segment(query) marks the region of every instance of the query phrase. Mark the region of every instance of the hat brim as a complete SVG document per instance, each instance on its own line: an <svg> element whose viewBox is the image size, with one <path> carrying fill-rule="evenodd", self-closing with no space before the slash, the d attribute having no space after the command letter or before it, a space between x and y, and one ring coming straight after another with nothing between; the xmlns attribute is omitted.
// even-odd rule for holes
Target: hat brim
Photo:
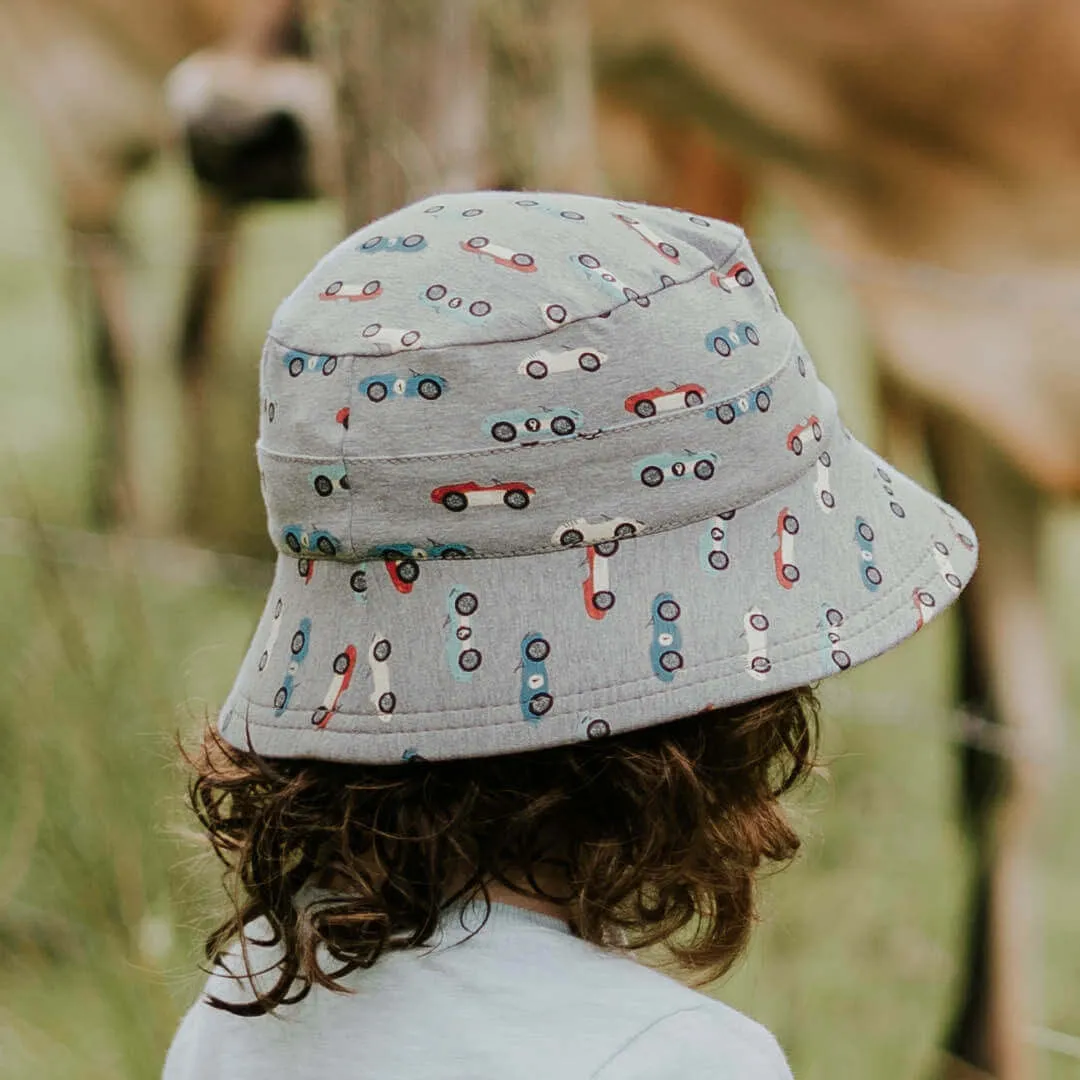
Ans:
<svg viewBox="0 0 1080 1080"><path fill-rule="evenodd" d="M826 447L808 430L801 450L809 464L798 480L756 502L690 525L619 540L617 545L553 547L547 554L499 558L415 559L411 565L279 558L267 606L220 719L221 732L230 743L270 756L378 763L485 756L532 750L639 728L817 681L868 660L904 639L954 601L976 568L975 532L958 512L901 474L843 430ZM707 484L688 473L665 483ZM490 505L469 513L514 512Z"/></svg>

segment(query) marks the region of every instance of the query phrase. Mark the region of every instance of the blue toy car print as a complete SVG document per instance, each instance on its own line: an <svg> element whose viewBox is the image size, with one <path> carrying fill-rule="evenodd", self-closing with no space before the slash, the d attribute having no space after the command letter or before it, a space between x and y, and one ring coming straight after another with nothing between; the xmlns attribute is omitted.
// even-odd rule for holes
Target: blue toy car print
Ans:
<svg viewBox="0 0 1080 1080"><path fill-rule="evenodd" d="M860 516L856 518L855 529L855 538L860 550L860 574L863 582L867 589L872 592L876 591L882 582L884 576L874 562L874 531L867 521Z"/></svg>
<svg viewBox="0 0 1080 1080"><path fill-rule="evenodd" d="M550 692L546 661L550 653L550 643L538 632L531 632L524 637L521 643L521 665L522 675L520 701L523 718L529 721L534 721L549 711L554 701Z"/></svg>
<svg viewBox="0 0 1080 1080"><path fill-rule="evenodd" d="M332 463L317 466L310 471L309 479L316 493L322 497L329 497L333 492L336 484L341 490L348 491L350 487L346 467L340 463Z"/></svg>
<svg viewBox="0 0 1080 1080"><path fill-rule="evenodd" d="M738 417L755 412L766 413L771 406L771 390L767 387L763 387L743 395L738 398L723 402L707 410L706 414L715 418L721 423L727 425L733 423Z"/></svg>
<svg viewBox="0 0 1080 1080"><path fill-rule="evenodd" d="M282 684L275 694L274 701L275 716L281 716L287 707L294 689L297 675L309 652L310 647L311 619L304 616L300 622L290 641L290 657Z"/></svg>
<svg viewBox="0 0 1080 1080"><path fill-rule="evenodd" d="M741 321L732 326L723 326L709 332L705 338L705 347L710 351L726 357L731 355L733 351L746 345L756 346L760 344L760 337L756 327L752 323Z"/></svg>
<svg viewBox="0 0 1080 1080"><path fill-rule="evenodd" d="M370 401L378 403L388 398L420 398L426 400L434 400L440 397L447 388L446 380L439 375L414 373L408 377L393 373L370 376L360 381L358 386L359 392L367 397Z"/></svg>
<svg viewBox="0 0 1080 1080"><path fill-rule="evenodd" d="M427 241L423 235L415 233L404 236L392 237L379 235L367 238L354 249L362 253L372 253L384 251L409 253L424 250L427 246Z"/></svg>
<svg viewBox="0 0 1080 1080"><path fill-rule="evenodd" d="M691 474L700 480L708 480L713 476L719 459L714 452L685 450L680 453L664 453L651 455L637 460L633 466L634 472L646 487L659 487L666 477L681 479Z"/></svg>
<svg viewBox="0 0 1080 1080"><path fill-rule="evenodd" d="M283 539L287 547L297 555L310 555L319 553L329 557L335 556L341 548L341 542L328 531L320 529L307 530L298 525L290 525L283 528L282 533Z"/></svg>
<svg viewBox="0 0 1080 1080"><path fill-rule="evenodd" d="M682 609L670 593L664 592L655 596L652 607L652 623L653 633L650 655L652 667L655 675L664 682L671 682L674 678L675 672L682 668L684 661L681 651L681 632L677 624Z"/></svg>
<svg viewBox="0 0 1080 1080"><path fill-rule="evenodd" d="M295 350L289 350L282 357L283 363L291 377L298 377L306 371L313 372L320 372L327 377L337 369L337 356L323 355L315 355Z"/></svg>
<svg viewBox="0 0 1080 1080"><path fill-rule="evenodd" d="M497 441L507 443L518 441L535 441L572 435L583 421L583 415L575 409L534 408L510 410L502 413L490 415L483 420L483 428Z"/></svg>

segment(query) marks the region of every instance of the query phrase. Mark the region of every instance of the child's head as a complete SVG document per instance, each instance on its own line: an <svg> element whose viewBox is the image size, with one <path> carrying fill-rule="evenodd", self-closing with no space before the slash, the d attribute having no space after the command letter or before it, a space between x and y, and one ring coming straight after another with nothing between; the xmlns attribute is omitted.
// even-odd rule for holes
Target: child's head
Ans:
<svg viewBox="0 0 1080 1080"><path fill-rule="evenodd" d="M371 224L328 254L277 312L263 356L260 466L278 567L269 602L219 724L223 745L210 745L197 791L208 825L230 841L253 900L246 914L268 914L286 942L285 972L316 979L314 941L351 963L371 961L390 934L424 941L440 904L488 877L526 889L554 881L579 932L595 939L618 927L645 942L700 915L704 946L685 955L700 967L724 967L746 935L752 873L763 859L788 858L796 842L776 811L777 790L806 771L813 725L804 686L888 649L953 600L975 567L975 540L964 519L854 441L739 229L711 218L581 196L490 192L436 196ZM299 885L326 872L354 898L299 924L286 914Z"/></svg>

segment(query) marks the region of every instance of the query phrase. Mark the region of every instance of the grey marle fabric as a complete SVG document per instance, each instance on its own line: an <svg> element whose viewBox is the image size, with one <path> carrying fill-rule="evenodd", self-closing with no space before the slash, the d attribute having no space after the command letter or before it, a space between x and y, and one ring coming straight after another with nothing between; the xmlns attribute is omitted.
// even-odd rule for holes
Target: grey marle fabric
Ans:
<svg viewBox="0 0 1080 1080"><path fill-rule="evenodd" d="M739 228L684 212L575 195L475 192L431 197L372 223L333 249L278 309L262 356L259 461L272 538L281 553L267 606L219 723L226 739L269 755L375 762L491 755L601 737L814 681L860 663L899 642L954 600L976 567L974 531L957 512L900 474L852 438Z"/></svg>

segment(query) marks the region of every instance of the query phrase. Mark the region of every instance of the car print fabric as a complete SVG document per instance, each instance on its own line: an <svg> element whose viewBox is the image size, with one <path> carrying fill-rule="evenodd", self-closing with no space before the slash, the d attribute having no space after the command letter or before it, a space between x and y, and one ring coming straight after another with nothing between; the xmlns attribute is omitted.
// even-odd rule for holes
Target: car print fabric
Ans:
<svg viewBox="0 0 1080 1080"><path fill-rule="evenodd" d="M226 739L268 755L379 762L491 755L601 737L807 683L863 662L911 634L955 599L976 568L975 534L963 517L853 440L740 229L681 211L573 195L485 192L433 196L372 223L333 249L278 309L262 356L258 459L278 568L267 606L219 723Z"/></svg>

